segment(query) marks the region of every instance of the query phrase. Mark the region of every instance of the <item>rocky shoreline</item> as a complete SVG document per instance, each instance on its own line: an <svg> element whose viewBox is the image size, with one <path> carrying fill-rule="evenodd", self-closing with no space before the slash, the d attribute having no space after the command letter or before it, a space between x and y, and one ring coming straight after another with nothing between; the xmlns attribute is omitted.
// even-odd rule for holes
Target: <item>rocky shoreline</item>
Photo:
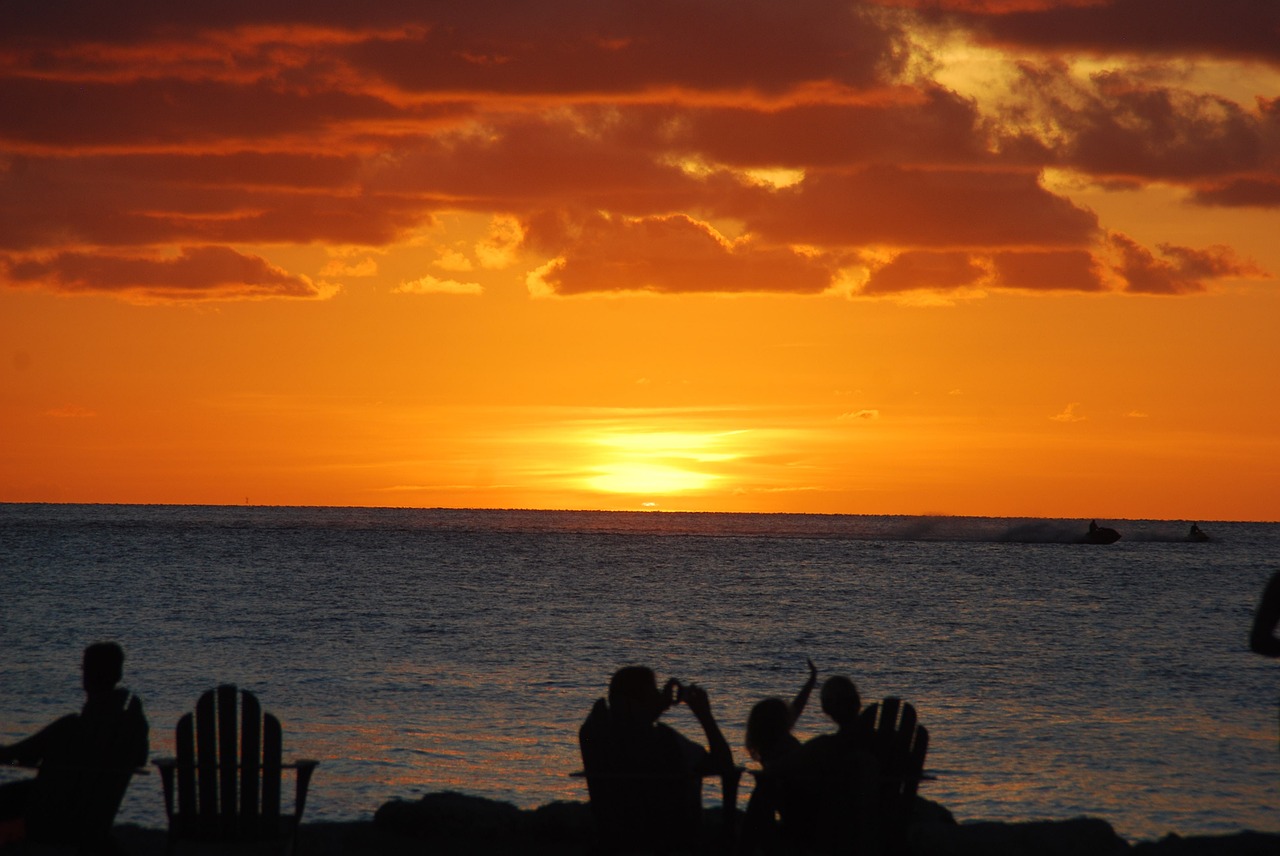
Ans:
<svg viewBox="0 0 1280 856"><path fill-rule="evenodd" d="M520 854L533 856L586 856L593 853L592 821L586 802L557 802L526 811L508 803L448 792L429 794L414 802L395 800L380 807L372 821L304 824L298 837L299 851L307 856L348 856L352 854L407 856L430 852L434 856ZM945 808L922 800L919 818L910 831L913 856L1277 856L1280 852L1280 834L1245 831L1229 835L1183 837L1171 834L1159 840L1132 844L1119 837L1107 822L1094 818L1013 823L991 822L957 823ZM116 838L126 853L139 856L165 853L165 831L127 825L117 827ZM705 852L712 852L720 821L718 810L707 811Z"/></svg>

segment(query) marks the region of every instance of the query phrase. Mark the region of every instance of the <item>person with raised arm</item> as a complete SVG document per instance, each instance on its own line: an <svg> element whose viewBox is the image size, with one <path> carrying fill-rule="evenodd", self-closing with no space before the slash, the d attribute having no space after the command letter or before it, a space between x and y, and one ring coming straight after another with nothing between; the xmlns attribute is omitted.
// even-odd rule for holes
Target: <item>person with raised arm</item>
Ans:
<svg viewBox="0 0 1280 856"><path fill-rule="evenodd" d="M805 709L809 697L817 681L817 669L811 659L806 659L810 675L790 704L779 697L768 697L754 705L748 717L744 743L750 756L766 769L772 762L802 745L791 731Z"/></svg>
<svg viewBox="0 0 1280 856"><path fill-rule="evenodd" d="M743 854L772 853L780 850L816 848L820 851L856 848L868 827L868 801L859 795L873 788L877 762L868 750L870 724L863 716L860 695L854 682L845 675L835 675L824 681L820 694L822 709L837 727L836 733L820 734L802 743L786 743L756 758L763 764L748 804L739 853Z"/></svg>

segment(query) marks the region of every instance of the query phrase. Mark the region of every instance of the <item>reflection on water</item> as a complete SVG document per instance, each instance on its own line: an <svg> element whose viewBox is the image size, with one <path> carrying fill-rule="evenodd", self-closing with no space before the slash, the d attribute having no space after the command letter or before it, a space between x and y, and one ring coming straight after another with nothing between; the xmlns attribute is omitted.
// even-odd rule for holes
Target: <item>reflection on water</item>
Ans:
<svg viewBox="0 0 1280 856"><path fill-rule="evenodd" d="M322 509L0 506L0 581L12 596L1 609L0 740L9 740L78 705L79 649L94 638L118 638L127 648L126 680L147 701L155 756L172 752L172 726L204 689L226 680L253 690L284 722L288 753L322 759L307 806L309 819L367 818L386 799L451 788L531 806L557 799L584 799L575 731L615 667L634 661L708 688L715 711L740 757L745 714L760 696L793 694L804 678L804 658L854 677L867 698L894 693L912 699L932 734L927 792L964 820L1103 816L1128 838L1274 828L1277 665L1248 654L1243 643L1253 605L1275 561L1280 526L1205 523L1216 542L1183 544L1184 522L1111 521L1126 537L1107 548L1070 544L1088 521ZM162 824L158 781L139 780L131 789L122 819ZM826 730L816 703L798 724L801 736ZM669 715L676 727L697 734L693 716L681 709Z"/></svg>

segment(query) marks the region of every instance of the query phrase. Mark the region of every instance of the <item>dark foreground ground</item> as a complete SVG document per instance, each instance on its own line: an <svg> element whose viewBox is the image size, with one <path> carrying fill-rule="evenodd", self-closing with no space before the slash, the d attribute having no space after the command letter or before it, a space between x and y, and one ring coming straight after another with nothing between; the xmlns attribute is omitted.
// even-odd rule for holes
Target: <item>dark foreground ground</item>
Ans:
<svg viewBox="0 0 1280 856"><path fill-rule="evenodd" d="M304 824L299 834L297 852L303 856L493 856L509 854L531 856L596 856L591 818L585 802L558 802L533 810L521 810L507 803L450 793L436 793L415 802L394 801L383 806L369 822ZM922 800L910 837L912 856L1280 856L1280 834L1245 832L1225 836L1189 837L1170 835L1158 841L1130 844L1117 836L1108 823L1093 818L1025 823L956 823L943 807ZM115 834L123 853L133 856L159 856L167 851L165 831L120 825ZM178 855L211 852L282 853L280 845L215 849L184 843L177 848ZM705 841L687 852L716 853L721 815L709 811ZM4 847L4 856L47 852L27 845Z"/></svg>

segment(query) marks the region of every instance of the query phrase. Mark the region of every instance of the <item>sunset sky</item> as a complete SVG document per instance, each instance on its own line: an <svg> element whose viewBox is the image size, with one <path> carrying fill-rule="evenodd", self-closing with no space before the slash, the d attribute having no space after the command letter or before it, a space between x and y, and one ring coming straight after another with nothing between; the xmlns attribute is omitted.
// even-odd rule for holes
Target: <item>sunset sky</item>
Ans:
<svg viewBox="0 0 1280 856"><path fill-rule="evenodd" d="M0 8L0 501L572 508L1280 520L1280 3L1269 0L733 0L380 2L56 3L13 0Z"/></svg>

